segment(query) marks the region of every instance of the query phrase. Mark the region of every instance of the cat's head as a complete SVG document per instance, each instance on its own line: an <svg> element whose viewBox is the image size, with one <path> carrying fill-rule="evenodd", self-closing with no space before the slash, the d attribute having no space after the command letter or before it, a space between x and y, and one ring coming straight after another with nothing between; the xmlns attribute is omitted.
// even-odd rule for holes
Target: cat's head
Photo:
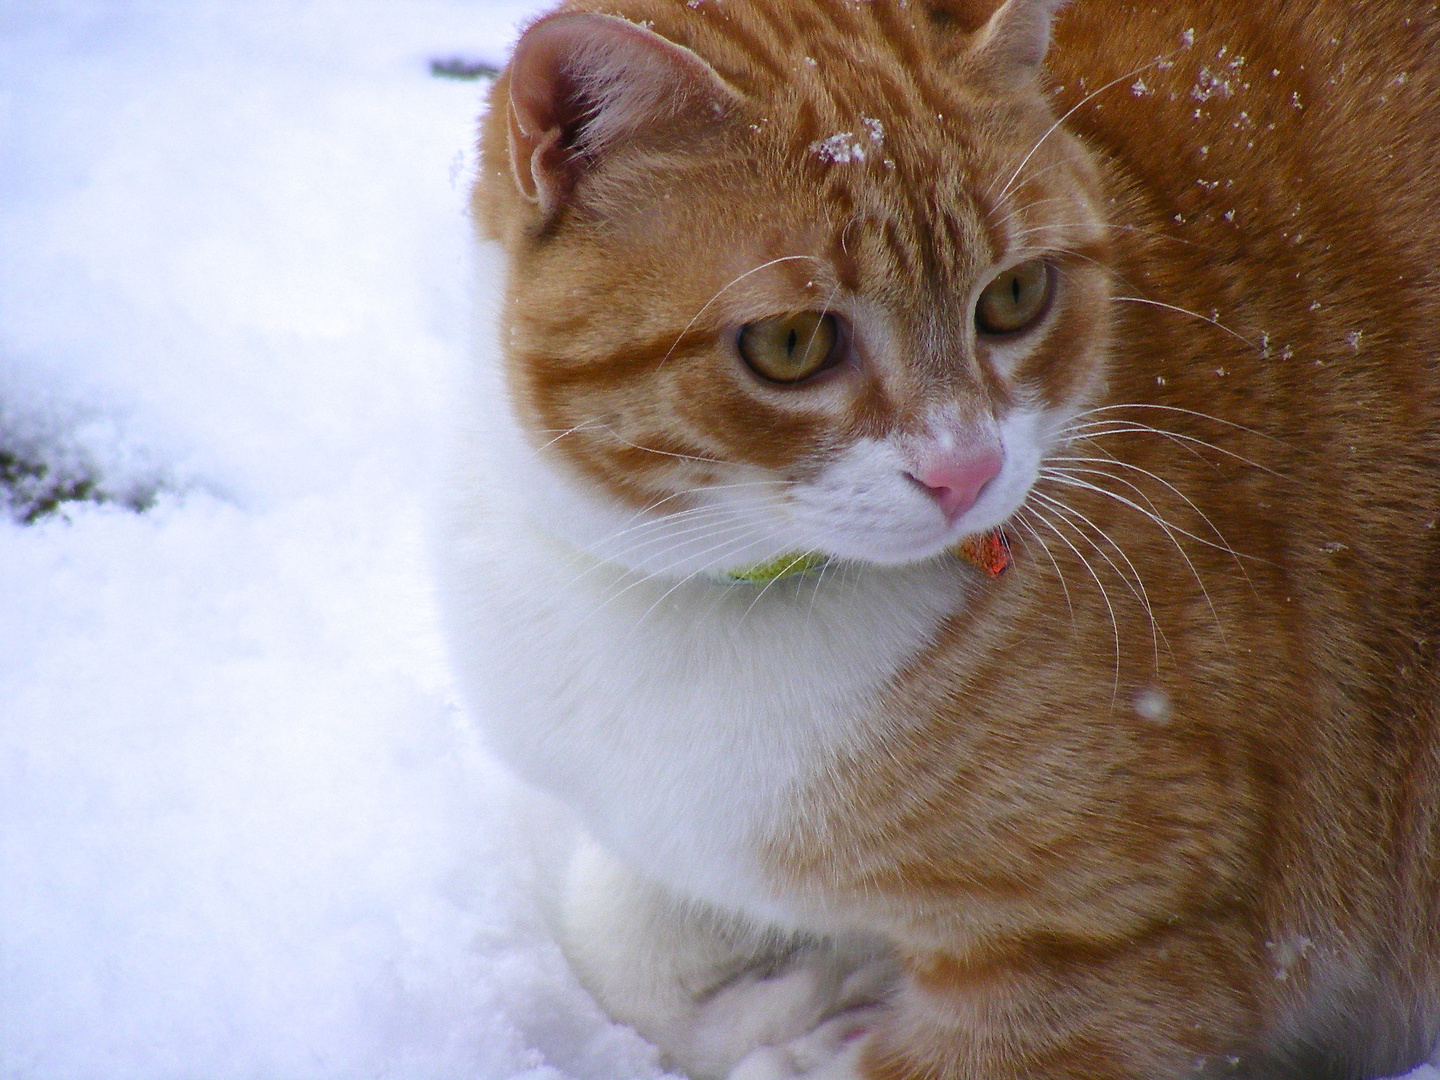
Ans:
<svg viewBox="0 0 1440 1080"><path fill-rule="evenodd" d="M674 574L734 570L798 551L883 565L932 559L965 537L1001 526L1023 503L1055 434L1093 397L1102 377L1109 319L1102 195L1086 151L1054 123L1040 73L1056 0L1012 0L977 14L975 4L864 0L629 0L595 14L576 2L530 27L496 88L486 126L475 210L484 230L507 248L510 270L503 324L508 386L540 471L526 496L549 507L570 541L638 570Z"/></svg>

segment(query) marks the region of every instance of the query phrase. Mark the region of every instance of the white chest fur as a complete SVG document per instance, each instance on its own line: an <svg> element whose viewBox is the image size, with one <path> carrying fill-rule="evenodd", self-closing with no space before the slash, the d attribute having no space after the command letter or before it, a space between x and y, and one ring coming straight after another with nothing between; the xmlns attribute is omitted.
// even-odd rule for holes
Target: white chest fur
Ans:
<svg viewBox="0 0 1440 1080"><path fill-rule="evenodd" d="M767 886L755 851L800 808L795 797L834 750L855 744L875 721L877 694L925 644L942 618L963 604L963 577L942 564L792 578L764 586L644 577L580 553L532 521L534 476L516 475L512 423L491 413L476 424L449 493L442 544L442 584L456 665L470 705L494 748L521 776L568 802L596 836L626 862L686 893L787 922L787 904Z"/></svg>

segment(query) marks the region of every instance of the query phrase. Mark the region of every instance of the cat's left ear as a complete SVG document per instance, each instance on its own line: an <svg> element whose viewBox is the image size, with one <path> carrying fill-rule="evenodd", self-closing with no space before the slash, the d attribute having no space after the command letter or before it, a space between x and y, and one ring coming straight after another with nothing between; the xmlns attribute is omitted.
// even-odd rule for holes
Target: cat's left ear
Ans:
<svg viewBox="0 0 1440 1080"><path fill-rule="evenodd" d="M1054 17L1068 0L1005 0L993 14L979 33L970 50L967 65L981 78L1002 89L1031 81L1037 76L1049 47Z"/></svg>
<svg viewBox="0 0 1440 1080"><path fill-rule="evenodd" d="M725 115L739 96L699 55L638 24L611 15L568 12L540 20L521 37L509 66L509 148L514 178L522 194L548 214L562 204L583 177L605 154L642 137L652 138Z"/></svg>

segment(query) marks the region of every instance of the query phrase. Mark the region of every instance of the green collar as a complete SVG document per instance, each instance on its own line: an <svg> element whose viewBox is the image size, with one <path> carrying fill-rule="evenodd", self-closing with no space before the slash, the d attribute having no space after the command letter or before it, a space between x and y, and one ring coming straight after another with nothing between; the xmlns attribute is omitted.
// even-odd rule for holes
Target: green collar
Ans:
<svg viewBox="0 0 1440 1080"><path fill-rule="evenodd" d="M725 580L754 584L765 584L788 577L805 575L819 570L829 563L829 558L815 552L786 554L750 567L726 572L722 575Z"/></svg>
<svg viewBox="0 0 1440 1080"><path fill-rule="evenodd" d="M765 585L784 578L807 575L821 570L831 561L819 552L786 553L754 566L724 573L722 579L730 582ZM1012 560L1008 539L1003 530L997 528L991 532L971 537L946 550L955 557L976 567L988 578L998 577L1008 569Z"/></svg>

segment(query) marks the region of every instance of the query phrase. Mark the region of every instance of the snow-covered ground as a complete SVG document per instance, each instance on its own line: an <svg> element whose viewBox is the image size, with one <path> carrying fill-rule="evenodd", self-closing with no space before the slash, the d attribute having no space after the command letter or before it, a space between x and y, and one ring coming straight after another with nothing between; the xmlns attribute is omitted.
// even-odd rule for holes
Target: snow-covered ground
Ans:
<svg viewBox="0 0 1440 1080"><path fill-rule="evenodd" d="M0 473L19 494L0 508L0 1076L22 1080L537 1077L626 1080L659 1076L654 1052L630 1031L609 1024L574 982L527 898L528 859L510 839L506 781L471 742L448 679L428 580L423 521L440 417L465 361L472 273L462 202L482 84L431 78L429 59L454 55L498 63L533 3L468 0L0 0ZM45 517L46 495L88 495Z"/></svg>
<svg viewBox="0 0 1440 1080"><path fill-rule="evenodd" d="M658 1076L654 1052L630 1031L610 1025L578 987L529 907L524 855L508 843L504 783L467 737L446 673L429 584L423 522L437 424L466 355L472 273L463 204L483 83L433 79L428 60L454 55L499 62L533 2L431 0L0 0L0 465L34 490L90 480L92 499L24 527L0 500L0 1076L28 1080L570 1076L608 1080Z"/></svg>

